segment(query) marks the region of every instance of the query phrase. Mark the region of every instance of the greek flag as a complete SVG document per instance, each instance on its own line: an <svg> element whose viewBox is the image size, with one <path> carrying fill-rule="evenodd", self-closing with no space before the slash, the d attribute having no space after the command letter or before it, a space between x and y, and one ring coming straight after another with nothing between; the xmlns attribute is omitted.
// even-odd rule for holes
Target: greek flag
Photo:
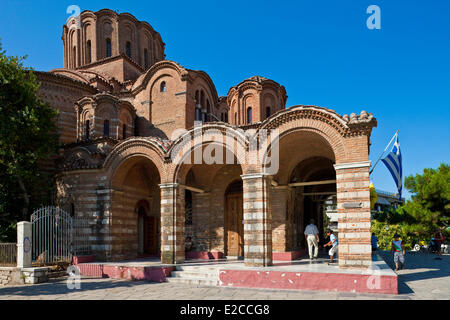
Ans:
<svg viewBox="0 0 450 320"><path fill-rule="evenodd" d="M398 133L396 136L395 142L391 151L382 161L386 166L390 172L397 186L399 194L399 198L401 201L402 185L402 159L400 149L400 145L398 137Z"/></svg>

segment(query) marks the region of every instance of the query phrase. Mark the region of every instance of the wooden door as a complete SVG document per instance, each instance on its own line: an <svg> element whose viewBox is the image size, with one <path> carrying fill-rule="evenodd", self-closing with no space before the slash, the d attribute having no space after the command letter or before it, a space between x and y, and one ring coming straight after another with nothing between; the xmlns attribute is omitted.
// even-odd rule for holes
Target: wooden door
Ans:
<svg viewBox="0 0 450 320"><path fill-rule="evenodd" d="M243 202L242 193L233 193L226 196L226 217L225 221L226 239L226 255L231 256L243 256L244 252L243 250L244 246L243 231Z"/></svg>
<svg viewBox="0 0 450 320"><path fill-rule="evenodd" d="M147 254L155 255L159 252L157 247L158 246L157 239L157 221L155 217L147 217L147 215L144 219L144 252Z"/></svg>

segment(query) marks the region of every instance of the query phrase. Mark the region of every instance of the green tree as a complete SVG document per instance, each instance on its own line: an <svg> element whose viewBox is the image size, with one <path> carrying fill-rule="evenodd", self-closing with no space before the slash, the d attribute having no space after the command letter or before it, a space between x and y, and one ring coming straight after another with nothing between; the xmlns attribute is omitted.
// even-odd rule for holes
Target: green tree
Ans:
<svg viewBox="0 0 450 320"><path fill-rule="evenodd" d="M411 175L405 178L405 186L412 194L411 200L406 201L406 203L396 209L392 208L375 214L372 226L372 232L375 232L383 249L389 249L385 243L389 243L395 233L399 234L405 243L407 249L411 249L414 244L421 240L429 240L438 230L442 231L447 230L449 222L450 198L450 170L447 164L442 163L438 169L424 169L423 174ZM384 229L389 224L389 230Z"/></svg>
<svg viewBox="0 0 450 320"><path fill-rule="evenodd" d="M52 180L40 170L39 164L53 153L57 151L58 143L55 120L57 112L36 95L40 86L32 69L23 66L24 57L15 57L7 56L0 43L0 241L12 240L16 223L21 220L28 220L31 209L40 204L48 193Z"/></svg>
<svg viewBox="0 0 450 320"><path fill-rule="evenodd" d="M449 222L450 204L450 170L449 165L442 163L438 169L425 169L422 175L418 174L414 176L409 176L405 178L405 187L413 194L410 201L399 209L407 213L426 228L432 230L443 229L447 227Z"/></svg>

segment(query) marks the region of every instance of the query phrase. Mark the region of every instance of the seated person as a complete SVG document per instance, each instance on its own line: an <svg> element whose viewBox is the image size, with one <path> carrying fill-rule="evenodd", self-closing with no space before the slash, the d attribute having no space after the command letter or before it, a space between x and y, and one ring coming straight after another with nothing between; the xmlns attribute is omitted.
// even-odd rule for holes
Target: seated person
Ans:
<svg viewBox="0 0 450 320"><path fill-rule="evenodd" d="M192 240L190 236L188 236L187 238L186 236L185 245L185 251L188 252L192 250L193 249L193 245Z"/></svg>

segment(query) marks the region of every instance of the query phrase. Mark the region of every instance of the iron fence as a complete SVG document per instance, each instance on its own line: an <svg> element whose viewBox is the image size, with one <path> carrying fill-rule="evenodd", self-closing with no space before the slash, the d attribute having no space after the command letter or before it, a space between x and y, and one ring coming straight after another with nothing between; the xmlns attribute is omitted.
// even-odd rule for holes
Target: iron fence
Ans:
<svg viewBox="0 0 450 320"><path fill-rule="evenodd" d="M70 263L72 258L71 252L72 236L72 217L65 211L57 207L51 206L38 209L31 215L32 229L32 260L34 264L41 265L48 265L60 262L66 262Z"/></svg>

